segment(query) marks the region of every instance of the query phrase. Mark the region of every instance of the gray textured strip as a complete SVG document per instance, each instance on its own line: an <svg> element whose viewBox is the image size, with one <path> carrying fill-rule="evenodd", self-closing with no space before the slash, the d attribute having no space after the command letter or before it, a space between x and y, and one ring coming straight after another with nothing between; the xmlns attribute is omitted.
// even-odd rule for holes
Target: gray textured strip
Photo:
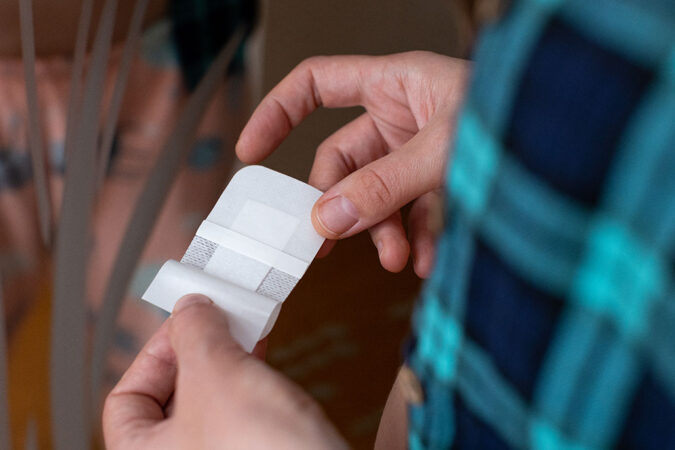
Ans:
<svg viewBox="0 0 675 450"><path fill-rule="evenodd" d="M300 279L272 267L255 292L277 301L284 301L288 296Z"/></svg>
<svg viewBox="0 0 675 450"><path fill-rule="evenodd" d="M94 193L96 139L98 134L98 119L117 5L117 0L107 0L104 5L91 55L90 69L84 86L81 119L75 129L72 152L67 156L64 192L55 252L50 361L51 424L54 450L84 450L90 447L90 426L97 414L89 414L87 366L86 311L85 292L91 231L90 227Z"/></svg>
<svg viewBox="0 0 675 450"><path fill-rule="evenodd" d="M298 278L272 267L267 273L256 290L256 292L267 297L280 302L284 301L298 282ZM181 260L181 263L189 264L203 270L209 262L217 249L221 247L221 252L225 248L220 246L215 242L211 241L200 236L195 236L191 242L186 252ZM258 261L236 252L226 249L229 253L231 258L243 258L247 261L250 260L262 264Z"/></svg>
<svg viewBox="0 0 675 450"><path fill-rule="evenodd" d="M243 28L239 28L219 54L187 102L172 132L167 139L139 197L120 246L120 252L115 262L106 288L101 311L95 330L91 370L91 398L96 408L99 389L103 378L107 351L113 336L117 316L132 276L146 242L180 166L189 153L199 124L204 113L220 84L227 69L242 41L244 34Z"/></svg>
<svg viewBox="0 0 675 450"><path fill-rule="evenodd" d="M114 90L102 133L102 138L98 153L99 157L97 183L99 187L103 184L108 166L113 140L120 111L133 56L138 44L141 35L143 20L148 3L148 0L138 0L135 5L123 50L115 84Z"/></svg>
<svg viewBox="0 0 675 450"><path fill-rule="evenodd" d="M6 325L4 313L4 305L1 273L0 275L0 448L7 449L11 448L11 431L9 417L8 376L7 363L9 355L8 354L6 338Z"/></svg>
<svg viewBox="0 0 675 450"><path fill-rule="evenodd" d="M180 263L190 264L202 270L203 270L213 255L218 246L216 243L199 236L195 236L189 246Z"/></svg>
<svg viewBox="0 0 675 450"><path fill-rule="evenodd" d="M32 161L34 182L37 201L40 230L43 243L47 246L51 245L52 222L51 211L51 198L48 180L41 126L40 125L35 66L35 48L33 23L32 0L20 0L19 4L20 14L20 24L22 55L25 81L28 116L28 139Z"/></svg>
<svg viewBox="0 0 675 450"><path fill-rule="evenodd" d="M24 447L25 450L38 450L38 446L37 425L35 419L31 418L28 422L26 430L25 440Z"/></svg>
<svg viewBox="0 0 675 450"><path fill-rule="evenodd" d="M78 26L74 50L72 70L66 122L66 130L64 144L64 155L66 159L72 152L73 140L73 135L76 131L79 123L79 119L78 115L81 107L81 96L83 68L86 54L87 43L93 8L93 0L83 0L80 16L78 20Z"/></svg>

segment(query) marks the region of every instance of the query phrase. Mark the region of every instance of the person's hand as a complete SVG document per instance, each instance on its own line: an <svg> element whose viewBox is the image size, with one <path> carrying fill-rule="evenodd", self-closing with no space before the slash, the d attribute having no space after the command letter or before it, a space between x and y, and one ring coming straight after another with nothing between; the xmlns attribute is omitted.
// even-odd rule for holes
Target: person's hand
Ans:
<svg viewBox="0 0 675 450"><path fill-rule="evenodd" d="M314 401L297 386L270 368L262 361L244 352L229 334L225 313L203 296L189 295L178 302L173 314L147 344L106 400L103 416L106 449L243 449L341 449L347 446Z"/></svg>
<svg viewBox="0 0 675 450"><path fill-rule="evenodd" d="M407 262L411 247L415 272L423 278L429 275L433 259L433 234L428 227L426 218L442 184L446 157L457 111L462 99L469 68L465 61L426 52L412 52L386 56L342 56L316 57L305 60L280 82L260 103L242 132L236 147L238 157L245 163L257 163L269 155L306 116L319 107L346 107L358 105L365 107L365 113L331 135L318 147L309 182L326 193L314 205L312 219L317 232L329 239L345 238L368 229L377 248L382 266L393 272L402 270ZM400 208L414 200L410 216L408 243L401 221ZM322 255L331 250L329 246L322 250Z"/></svg>

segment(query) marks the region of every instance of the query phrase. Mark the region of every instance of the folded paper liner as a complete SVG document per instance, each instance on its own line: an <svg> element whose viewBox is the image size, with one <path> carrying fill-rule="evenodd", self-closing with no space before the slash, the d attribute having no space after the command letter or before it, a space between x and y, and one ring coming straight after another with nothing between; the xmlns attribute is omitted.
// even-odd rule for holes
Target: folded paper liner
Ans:
<svg viewBox="0 0 675 450"><path fill-rule="evenodd" d="M261 166L248 166L237 172L206 219L202 223L180 262L169 260L162 267L141 298L167 311L171 311L178 299L187 294L198 293L207 296L217 305L227 312L231 334L249 353L258 341L266 336L274 325L282 304L308 268L324 240L314 229L311 222L311 210L317 199L322 195L321 191L295 179Z"/></svg>

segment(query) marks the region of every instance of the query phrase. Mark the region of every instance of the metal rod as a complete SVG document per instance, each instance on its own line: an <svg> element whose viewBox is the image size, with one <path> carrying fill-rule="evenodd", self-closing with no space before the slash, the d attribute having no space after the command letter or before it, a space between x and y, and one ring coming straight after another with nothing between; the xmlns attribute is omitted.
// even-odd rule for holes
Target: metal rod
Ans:
<svg viewBox="0 0 675 450"><path fill-rule="evenodd" d="M5 313L5 309L2 284L2 275L0 272L0 448L11 449L11 433L9 413L8 378L8 360L9 356L7 344Z"/></svg>
<svg viewBox="0 0 675 450"><path fill-rule="evenodd" d="M51 420L54 449L59 450L87 450L90 445L90 423L88 395L86 320L86 286L89 250L92 238L91 229L91 214L93 205L97 141L100 109L117 5L117 0L106 0L100 19L91 57L91 63L84 86L80 119L73 133L73 148L66 161L65 183L60 221L56 243L50 358L51 408Z"/></svg>
<svg viewBox="0 0 675 450"><path fill-rule="evenodd" d="M83 0L82 8L80 13L75 44L68 106L66 122L66 128L64 144L64 156L66 159L72 150L72 137L77 124L79 123L78 114L81 107L81 95L83 71L93 7L93 0Z"/></svg>
<svg viewBox="0 0 675 450"><path fill-rule="evenodd" d="M122 53L121 60L110 105L102 133L102 138L100 147L97 153L99 158L97 174L97 187L102 186L107 170L113 141L124 94L133 56L140 39L145 12L148 4L148 0L139 0L135 5L127 36Z"/></svg>
<svg viewBox="0 0 675 450"><path fill-rule="evenodd" d="M40 124L35 67L35 48L33 24L32 0L19 0L22 55L25 81L28 116L28 139L32 163L33 175L37 203L41 237L45 246L50 247L52 235L51 198L45 159L44 144L42 138L42 132Z"/></svg>

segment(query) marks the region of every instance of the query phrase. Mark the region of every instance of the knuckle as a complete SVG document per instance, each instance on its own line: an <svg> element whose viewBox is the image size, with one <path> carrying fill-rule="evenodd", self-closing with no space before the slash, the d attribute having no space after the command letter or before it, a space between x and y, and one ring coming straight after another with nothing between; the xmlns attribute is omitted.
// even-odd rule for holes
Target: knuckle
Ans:
<svg viewBox="0 0 675 450"><path fill-rule="evenodd" d="M306 415L311 416L322 416L323 412L319 405L312 398L307 395L303 393L296 401L296 407L298 411L302 412Z"/></svg>
<svg viewBox="0 0 675 450"><path fill-rule="evenodd" d="M322 56L312 56L305 59L298 64L297 69L301 71L310 70L320 64L320 62L326 57Z"/></svg>
<svg viewBox="0 0 675 450"><path fill-rule="evenodd" d="M317 148L315 156L317 163L324 167L331 167L333 173L344 172L347 174L354 172L358 169L358 165L353 156L338 143L336 143L331 140L328 140L321 143Z"/></svg>
<svg viewBox="0 0 675 450"><path fill-rule="evenodd" d="M270 378L266 367L261 366L261 362L244 354L238 354L236 358L228 362L228 373L225 375L232 387L232 390L240 395L244 398L254 398L259 396L266 397L268 393L274 393L278 391L276 388L276 379Z"/></svg>
<svg viewBox="0 0 675 450"><path fill-rule="evenodd" d="M432 52L423 50L411 50L413 51L408 51L401 54L400 53L401 61L417 64L426 61L430 59L435 58L436 55Z"/></svg>
<svg viewBox="0 0 675 450"><path fill-rule="evenodd" d="M215 330L208 332L201 347L201 352L204 358L208 360L218 359L222 359L226 361L228 366L234 368L233 372L246 372L250 363L251 358L249 354L245 352L235 340L227 335L226 335Z"/></svg>
<svg viewBox="0 0 675 450"><path fill-rule="evenodd" d="M422 58L431 56L433 53L428 51L420 50L413 50L406 53L412 58Z"/></svg>
<svg viewBox="0 0 675 450"><path fill-rule="evenodd" d="M316 401L305 392L293 385L292 388L285 391L286 402L288 406L288 410L292 412L299 417L323 417L323 411Z"/></svg>
<svg viewBox="0 0 675 450"><path fill-rule="evenodd" d="M303 80L311 86L311 99L312 105L310 106L310 110L315 109L322 105L321 97L315 78L315 72L324 62L325 56L313 56L302 61L293 71L293 77Z"/></svg>
<svg viewBox="0 0 675 450"><path fill-rule="evenodd" d="M102 412L102 423L105 430L106 427L110 419L111 412L114 407L113 403L114 401L115 391L113 390L112 392L108 393L104 401Z"/></svg>
<svg viewBox="0 0 675 450"><path fill-rule="evenodd" d="M336 150L335 146L329 144L325 142L322 142L317 148L315 154L315 158L318 159L323 159L329 157Z"/></svg>
<svg viewBox="0 0 675 450"><path fill-rule="evenodd" d="M132 444L137 438L136 432L129 419L123 418L120 412L119 403L115 403L118 398L118 394L113 391L107 395L103 405L102 418L102 429L107 448L111 449L126 448L132 448Z"/></svg>
<svg viewBox="0 0 675 450"><path fill-rule="evenodd" d="M383 205L389 205L394 201L395 197L393 191L388 185L385 178L376 170L371 168L363 168L360 175L360 182L363 193L370 202L377 203Z"/></svg>

